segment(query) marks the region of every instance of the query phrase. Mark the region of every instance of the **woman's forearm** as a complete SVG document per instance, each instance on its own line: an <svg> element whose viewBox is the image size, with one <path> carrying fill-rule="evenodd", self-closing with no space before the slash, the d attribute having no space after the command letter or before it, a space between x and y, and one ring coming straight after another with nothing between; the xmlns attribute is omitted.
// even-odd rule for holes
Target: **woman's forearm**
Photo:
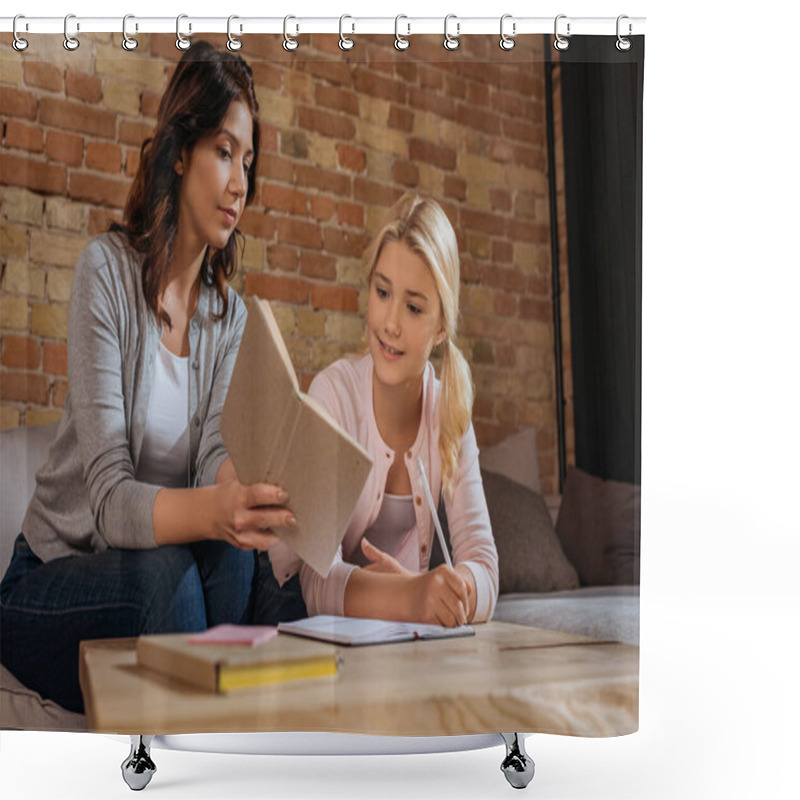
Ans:
<svg viewBox="0 0 800 800"><path fill-rule="evenodd" d="M409 602L410 576L375 572L363 569L355 569L350 575L345 588L344 605L345 616L403 621L413 621Z"/></svg>
<svg viewBox="0 0 800 800"><path fill-rule="evenodd" d="M188 489L161 489L156 496L153 508L153 524L155 541L159 545L181 544L200 540L221 538L217 518L217 510L219 506L218 489L219 484L212 486Z"/></svg>

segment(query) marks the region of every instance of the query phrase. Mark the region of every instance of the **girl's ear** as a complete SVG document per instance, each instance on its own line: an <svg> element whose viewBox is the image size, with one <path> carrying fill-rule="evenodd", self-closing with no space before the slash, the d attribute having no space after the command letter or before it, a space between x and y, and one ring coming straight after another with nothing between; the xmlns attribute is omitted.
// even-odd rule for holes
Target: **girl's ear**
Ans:
<svg viewBox="0 0 800 800"><path fill-rule="evenodd" d="M177 175L183 176L185 167L185 163L187 159L187 151L185 147L184 147L181 152L173 167Z"/></svg>
<svg viewBox="0 0 800 800"><path fill-rule="evenodd" d="M440 345L447 337L446 331L442 328L437 335L435 339L435 346Z"/></svg>

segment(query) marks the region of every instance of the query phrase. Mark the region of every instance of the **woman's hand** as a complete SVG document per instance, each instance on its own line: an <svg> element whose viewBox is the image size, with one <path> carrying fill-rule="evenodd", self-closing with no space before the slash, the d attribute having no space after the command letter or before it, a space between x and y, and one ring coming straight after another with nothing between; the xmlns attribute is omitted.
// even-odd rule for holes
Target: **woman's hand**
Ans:
<svg viewBox="0 0 800 800"><path fill-rule="evenodd" d="M469 606L469 596L472 591L471 584L454 569L445 565L441 565L434 570L414 576L411 586L410 607L411 619L425 623L454 627L466 624L468 620Z"/></svg>
<svg viewBox="0 0 800 800"><path fill-rule="evenodd" d="M395 559L390 555L379 549L370 543L366 538L362 538L361 543L361 548L364 555L371 563L363 568L368 571L390 574L406 575L410 576L414 574L405 568Z"/></svg>
<svg viewBox="0 0 800 800"><path fill-rule="evenodd" d="M225 541L243 550L265 550L279 540L270 530L272 526L294 527L297 523L293 513L284 505L288 500L288 494L278 486L262 483L244 485L235 479L215 484L219 494L214 528L215 538Z"/></svg>

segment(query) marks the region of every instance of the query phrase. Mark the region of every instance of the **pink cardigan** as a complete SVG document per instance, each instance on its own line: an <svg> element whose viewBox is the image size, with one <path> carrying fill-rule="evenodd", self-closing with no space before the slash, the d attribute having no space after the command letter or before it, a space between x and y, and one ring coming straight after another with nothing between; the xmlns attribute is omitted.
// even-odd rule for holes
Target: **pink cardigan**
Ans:
<svg viewBox="0 0 800 800"><path fill-rule="evenodd" d="M308 392L370 455L374 463L328 577L323 578L299 559L285 544L279 543L268 550L275 575L281 585L299 570L302 590L309 615L324 614L343 615L345 587L352 571L359 567L348 562L360 548L360 541L380 512L388 473L396 455L382 440L375 421L372 400L373 358L368 354L358 359L341 359L317 375ZM457 476L453 484L452 500L445 500L454 564L464 564L472 571L477 589L477 604L474 621L482 622L491 618L497 598L499 581L497 556L482 484L474 429L470 426L461 443ZM434 498L439 498L442 479L442 465L438 447L438 402L440 384L429 362L424 375L422 420L416 440L405 456L413 493L417 536L409 538L419 546L419 572L427 572L435 528L421 485L415 459L421 455Z"/></svg>

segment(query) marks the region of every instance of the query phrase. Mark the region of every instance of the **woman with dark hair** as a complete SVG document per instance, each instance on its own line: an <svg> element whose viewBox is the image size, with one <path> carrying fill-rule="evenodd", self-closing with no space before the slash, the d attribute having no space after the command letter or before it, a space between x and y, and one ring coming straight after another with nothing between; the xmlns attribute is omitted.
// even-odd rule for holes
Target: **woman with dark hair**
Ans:
<svg viewBox="0 0 800 800"><path fill-rule="evenodd" d="M37 486L0 591L1 662L29 687L75 712L83 709L78 680L78 645L82 639L134 636L144 633L195 631L217 624L247 622L256 560L254 553L276 542L269 526L295 524L283 490L268 484L241 485L226 452L218 426L245 319L244 305L228 285L242 252L237 224L254 194L259 138L256 101L251 70L241 58L196 42L177 66L159 106L155 133L142 147L140 162L121 224L90 242L76 264L68 322L68 398L46 465L37 473Z"/></svg>

